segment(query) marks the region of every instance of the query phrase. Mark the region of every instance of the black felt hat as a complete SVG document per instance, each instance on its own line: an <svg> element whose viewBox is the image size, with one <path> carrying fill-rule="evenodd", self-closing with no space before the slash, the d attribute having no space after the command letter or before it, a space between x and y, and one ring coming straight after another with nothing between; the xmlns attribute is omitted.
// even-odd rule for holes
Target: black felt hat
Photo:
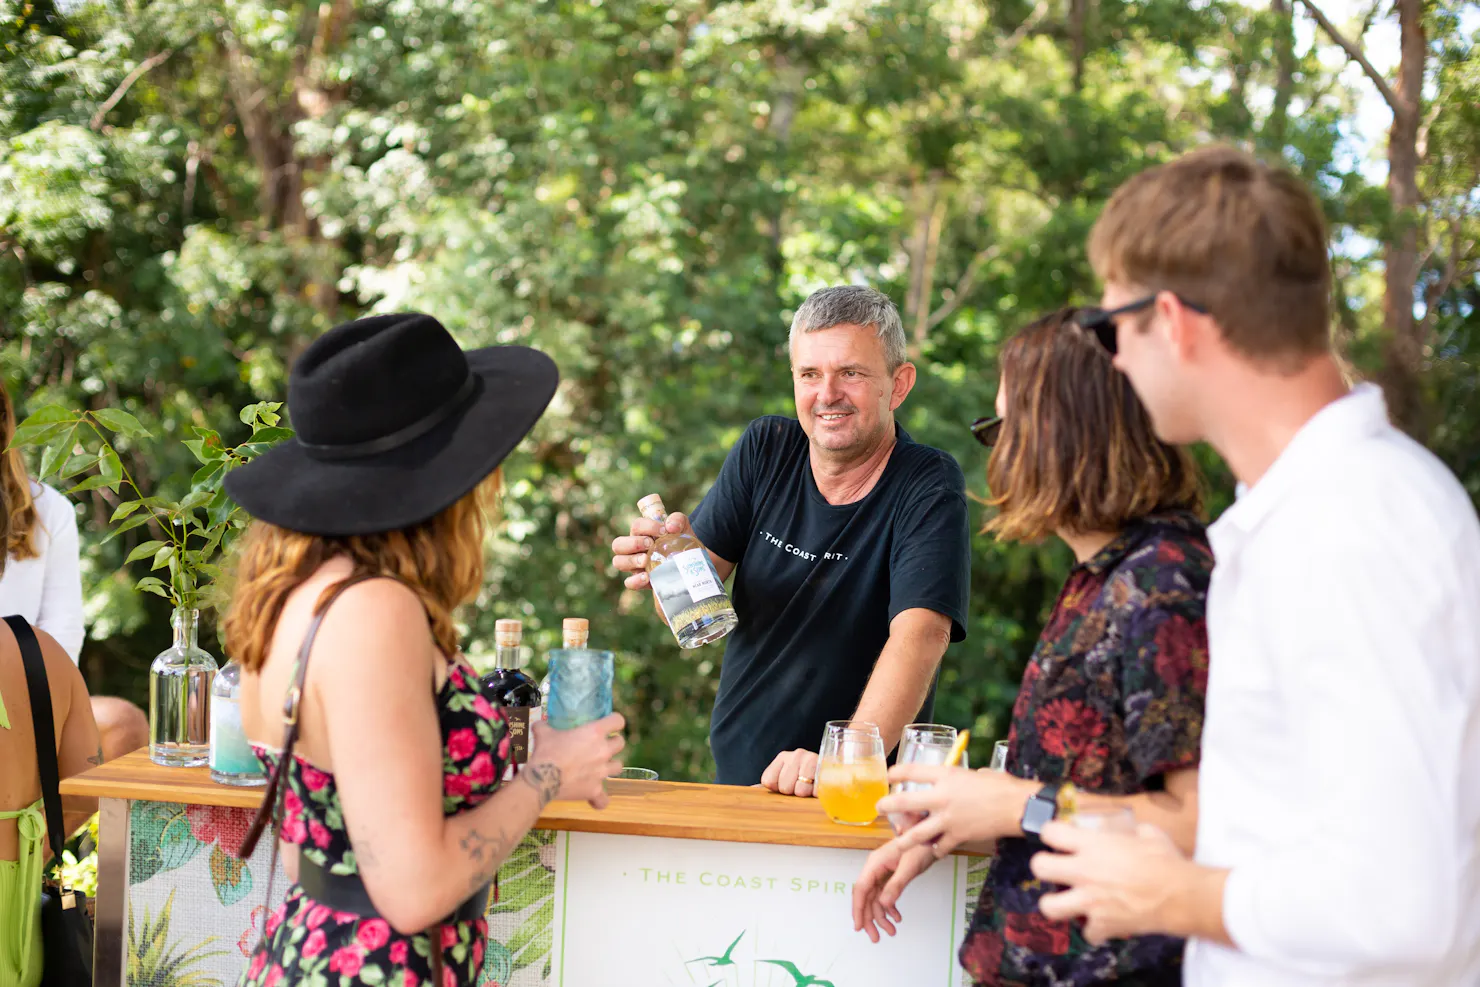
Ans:
<svg viewBox="0 0 1480 987"><path fill-rule="evenodd" d="M559 370L548 356L527 347L505 346L463 351L437 320L422 313L373 316L337 326L313 342L295 363L289 378L288 413L296 436L227 475L226 492L250 514L284 528L309 534L340 536L392 530L427 520L472 490L499 465L536 423L556 391Z"/></svg>

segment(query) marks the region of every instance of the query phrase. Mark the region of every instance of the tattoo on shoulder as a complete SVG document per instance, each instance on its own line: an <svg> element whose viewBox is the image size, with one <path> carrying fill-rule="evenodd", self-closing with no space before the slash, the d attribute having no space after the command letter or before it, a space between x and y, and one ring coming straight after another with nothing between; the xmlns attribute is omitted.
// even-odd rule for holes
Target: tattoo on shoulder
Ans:
<svg viewBox="0 0 1480 987"><path fill-rule="evenodd" d="M100 745L95 755L86 758L87 762L96 766L100 766L103 762L103 753Z"/></svg>
<svg viewBox="0 0 1480 987"><path fill-rule="evenodd" d="M561 770L550 761L527 765L518 775L539 793L541 809L554 799L561 787Z"/></svg>

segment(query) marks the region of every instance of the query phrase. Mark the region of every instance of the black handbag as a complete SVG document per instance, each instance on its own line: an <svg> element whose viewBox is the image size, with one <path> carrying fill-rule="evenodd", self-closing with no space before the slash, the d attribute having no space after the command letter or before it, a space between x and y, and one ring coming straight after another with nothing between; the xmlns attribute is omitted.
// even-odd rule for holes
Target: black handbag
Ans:
<svg viewBox="0 0 1480 987"><path fill-rule="evenodd" d="M93 982L93 924L86 895L53 880L44 880L41 892L41 921L43 964L41 987L86 987ZM19 615L4 618L17 640L25 669L45 811L48 837L55 862L60 863L65 837L60 794L55 732L48 678L39 644L29 623Z"/></svg>

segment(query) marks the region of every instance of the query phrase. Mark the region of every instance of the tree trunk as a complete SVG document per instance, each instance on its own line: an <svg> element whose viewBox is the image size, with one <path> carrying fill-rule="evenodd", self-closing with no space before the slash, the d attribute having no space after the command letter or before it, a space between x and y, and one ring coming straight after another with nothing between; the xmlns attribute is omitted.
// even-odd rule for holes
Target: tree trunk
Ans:
<svg viewBox="0 0 1480 987"><path fill-rule="evenodd" d="M910 240L908 254L910 258L911 276L906 302L904 319L914 327L908 353L912 359L919 359L929 327L933 282L940 231L944 221L945 202L940 193L945 173L939 169L931 169L928 173L925 185L915 197L919 202L914 233Z"/></svg>
<svg viewBox="0 0 1480 987"><path fill-rule="evenodd" d="M1276 32L1274 40L1277 73L1273 107L1269 121L1267 146L1282 154L1288 140L1288 110L1293 97L1294 79L1294 48L1293 13L1287 0L1271 0L1271 10L1276 22Z"/></svg>
<svg viewBox="0 0 1480 987"><path fill-rule="evenodd" d="M1083 69L1087 51L1086 32L1090 0L1069 0L1068 31L1070 37L1074 93L1082 92Z"/></svg>
<svg viewBox="0 0 1480 987"><path fill-rule="evenodd" d="M1385 251L1384 321L1388 336L1383 381L1393 419L1421 439L1425 437L1419 379L1426 341L1420 337L1420 325L1414 316L1415 296L1419 273L1419 233L1418 142L1421 117L1421 94L1427 50L1423 19L1423 0L1398 0L1401 58L1394 93L1393 117L1388 146L1389 173L1386 185L1392 206L1394 227Z"/></svg>
<svg viewBox="0 0 1480 987"><path fill-rule="evenodd" d="M327 54L341 42L354 15L354 0L335 0L305 7L299 30L296 61L286 82L263 77L259 62L230 35L225 38L227 74L233 103L262 178L257 200L263 228L281 230L291 238L314 245L323 239L317 224L306 208L305 197L312 176L328 168L328 156L300 157L293 131L298 121L323 118L343 96L343 87L326 82ZM305 270L305 296L326 320L334 321L338 302L336 286L338 272L327 278L318 270Z"/></svg>

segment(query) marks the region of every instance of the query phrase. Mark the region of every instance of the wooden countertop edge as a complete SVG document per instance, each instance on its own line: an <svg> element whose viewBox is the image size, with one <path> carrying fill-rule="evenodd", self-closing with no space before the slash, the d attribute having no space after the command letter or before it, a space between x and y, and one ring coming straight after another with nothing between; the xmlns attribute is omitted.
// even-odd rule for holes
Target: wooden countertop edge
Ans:
<svg viewBox="0 0 1480 987"><path fill-rule="evenodd" d="M751 788L657 781L653 782L613 779L607 783L611 801L605 810L595 810L582 802L553 802L543 812L535 828L547 830L867 850L883 845L893 834L882 819L867 827L850 827L830 822L815 800L790 798ZM142 749L61 782L62 795L219 806L254 810L259 807L265 789L230 787L213 782L206 768L168 768L151 763ZM971 846L955 852L983 854L987 847Z"/></svg>

